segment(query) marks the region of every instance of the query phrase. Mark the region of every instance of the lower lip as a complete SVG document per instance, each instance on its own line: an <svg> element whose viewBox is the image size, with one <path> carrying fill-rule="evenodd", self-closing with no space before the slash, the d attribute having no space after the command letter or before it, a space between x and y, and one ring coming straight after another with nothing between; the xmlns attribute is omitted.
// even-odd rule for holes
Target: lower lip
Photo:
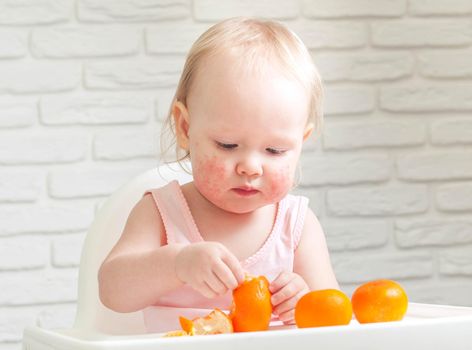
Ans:
<svg viewBox="0 0 472 350"><path fill-rule="evenodd" d="M234 192L241 196L252 196L258 193L260 191L256 190L246 190L235 188L237 189L233 189Z"/></svg>

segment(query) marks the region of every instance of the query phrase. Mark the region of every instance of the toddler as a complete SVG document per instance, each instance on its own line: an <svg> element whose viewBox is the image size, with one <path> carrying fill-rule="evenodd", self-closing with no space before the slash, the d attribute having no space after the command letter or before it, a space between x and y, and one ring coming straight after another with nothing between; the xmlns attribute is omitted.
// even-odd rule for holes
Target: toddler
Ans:
<svg viewBox="0 0 472 350"><path fill-rule="evenodd" d="M174 132L179 161L189 159L194 180L186 184L170 183L162 188L149 190L133 208L120 238L101 266L99 273L100 299L105 306L119 312L143 310L145 323L149 331L162 332L179 328L178 316L192 318L207 314L216 307L227 311L231 304L232 292L244 279L245 274L266 276L270 282L274 318L287 324L294 323L294 308L299 298L310 290L339 288L332 269L323 232L305 197L288 194L293 187L302 145L322 120L321 104L322 94L321 80L306 48L297 36L284 26L276 22L246 18L232 18L216 24L199 37L190 50L169 114L168 123Z"/></svg>

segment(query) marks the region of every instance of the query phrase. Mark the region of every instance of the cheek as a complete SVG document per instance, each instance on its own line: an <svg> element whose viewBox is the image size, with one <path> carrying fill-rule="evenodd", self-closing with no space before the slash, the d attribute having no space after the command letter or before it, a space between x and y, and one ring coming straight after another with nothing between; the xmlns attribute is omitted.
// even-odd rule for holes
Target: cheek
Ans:
<svg viewBox="0 0 472 350"><path fill-rule="evenodd" d="M212 197L217 196L221 191L221 182L225 177L225 168L223 163L216 157L210 157L199 159L194 165L194 174L198 174L194 179L195 184L201 193Z"/></svg>
<svg viewBox="0 0 472 350"><path fill-rule="evenodd" d="M271 174L270 189L270 200L274 201L278 201L282 197L290 190L293 184L293 177L292 172L289 166L277 169Z"/></svg>

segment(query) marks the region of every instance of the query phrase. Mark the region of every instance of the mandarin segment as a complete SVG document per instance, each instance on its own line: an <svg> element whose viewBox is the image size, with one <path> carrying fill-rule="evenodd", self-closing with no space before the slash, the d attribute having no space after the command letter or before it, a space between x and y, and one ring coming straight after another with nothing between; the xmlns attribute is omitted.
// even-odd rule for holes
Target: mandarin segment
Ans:
<svg viewBox="0 0 472 350"><path fill-rule="evenodd" d="M356 289L352 296L352 303L355 316L359 323L367 323L384 322L399 321L403 319L408 307L408 298L406 293L399 283L391 280L382 279L365 283Z"/></svg>
<svg viewBox="0 0 472 350"><path fill-rule="evenodd" d="M233 302L230 315L233 325L234 331L237 332L263 331L269 328L272 313L271 294L269 288L269 283L265 276L260 276L256 277L247 275L245 281L238 286L233 292Z"/></svg>
<svg viewBox="0 0 472 350"><path fill-rule="evenodd" d="M295 309L295 320L298 328L318 327L341 325L345 325L349 324L352 318L352 308L350 299L341 291L333 289L322 290L312 291L304 295L297 303Z"/></svg>

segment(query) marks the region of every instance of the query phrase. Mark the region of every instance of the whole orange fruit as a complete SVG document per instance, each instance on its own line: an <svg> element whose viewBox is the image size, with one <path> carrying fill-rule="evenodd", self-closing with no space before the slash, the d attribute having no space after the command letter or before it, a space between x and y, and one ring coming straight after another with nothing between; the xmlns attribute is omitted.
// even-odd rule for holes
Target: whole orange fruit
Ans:
<svg viewBox="0 0 472 350"><path fill-rule="evenodd" d="M233 303L231 309L230 316L233 326L235 332L244 332L268 330L272 312L271 295L269 288L269 283L265 276L261 276L255 277L251 276L247 276L244 282L239 285L233 292Z"/></svg>
<svg viewBox="0 0 472 350"><path fill-rule="evenodd" d="M295 319L296 323L299 328L318 327L326 326L343 325L349 324L352 318L352 308L350 299L341 291L333 289L326 289L324 290L312 291L304 295L297 303L295 309Z"/></svg>
<svg viewBox="0 0 472 350"><path fill-rule="evenodd" d="M351 298L354 314L359 323L368 323L381 322L398 321L402 319L407 311L408 303L408 298L406 293L399 283L391 280L382 279L365 283L356 289Z"/></svg>

